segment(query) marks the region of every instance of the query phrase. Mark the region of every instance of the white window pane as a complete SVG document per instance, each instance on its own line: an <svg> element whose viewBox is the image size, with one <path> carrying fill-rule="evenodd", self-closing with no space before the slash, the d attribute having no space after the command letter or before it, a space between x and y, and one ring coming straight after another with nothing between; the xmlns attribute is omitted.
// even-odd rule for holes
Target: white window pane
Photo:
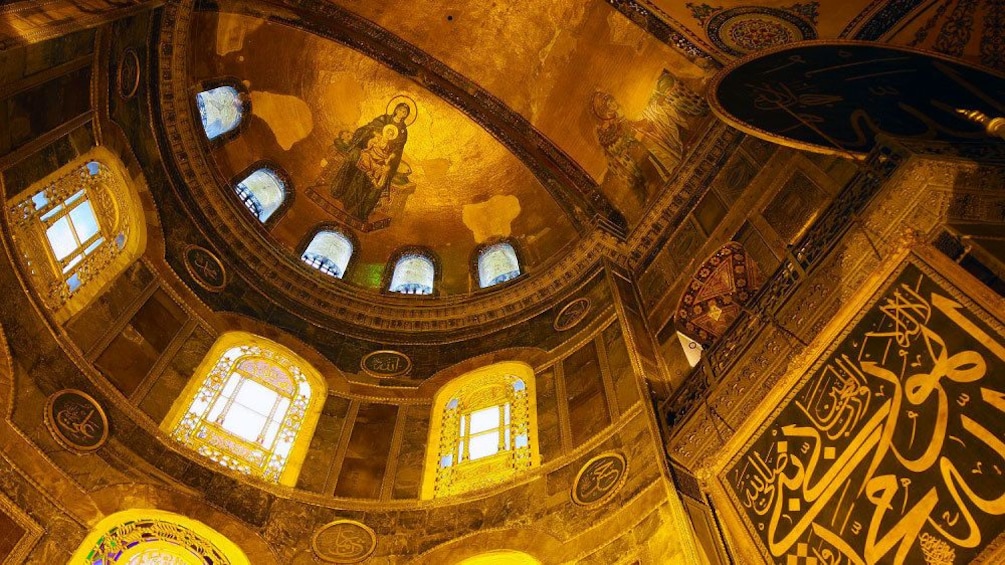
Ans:
<svg viewBox="0 0 1005 565"><path fill-rule="evenodd" d="M515 437L515 448L524 448L529 446L529 439L527 434L521 434Z"/></svg>
<svg viewBox="0 0 1005 565"><path fill-rule="evenodd" d="M224 418L222 425L224 429L245 440L255 442L265 426L267 421L265 417L238 404L232 404Z"/></svg>
<svg viewBox="0 0 1005 565"><path fill-rule="evenodd" d="M85 242L99 233L99 226L90 202L85 200L81 203L71 210L69 214L77 233L78 237L81 242Z"/></svg>
<svg viewBox="0 0 1005 565"><path fill-rule="evenodd" d="M483 250L478 258L478 269L480 286L484 288L510 280L520 275L520 268L518 259L512 246L507 243L499 243Z"/></svg>
<svg viewBox="0 0 1005 565"><path fill-rule="evenodd" d="M272 419L269 423L264 436L262 444L266 446L271 446L278 432L281 423Z"/></svg>
<svg viewBox="0 0 1005 565"><path fill-rule="evenodd" d="M241 122L243 115L243 104L236 89L229 86L222 86L196 94L197 105L200 112L201 121L208 138L213 139L237 127Z"/></svg>
<svg viewBox="0 0 1005 565"><path fill-rule="evenodd" d="M332 231L323 231L314 236L301 258L308 264L326 274L339 278L343 276L353 253L353 247L350 241L342 234Z"/></svg>
<svg viewBox="0 0 1005 565"><path fill-rule="evenodd" d="M63 260L71 254L77 249L77 244L72 233L69 221L66 217L62 217L51 225L47 230L46 234L55 255L58 260Z"/></svg>
<svg viewBox="0 0 1005 565"><path fill-rule="evenodd" d="M499 423L500 411L498 406L492 407L476 411L470 414L470 434L475 434L499 427Z"/></svg>
<svg viewBox="0 0 1005 565"><path fill-rule="evenodd" d="M240 374L236 373L231 373L221 394L228 398L233 397L235 389L242 379L243 378Z"/></svg>
<svg viewBox="0 0 1005 565"><path fill-rule="evenodd" d="M268 416L279 399L279 395L274 391L252 380L245 379L234 398L235 402L254 411L263 416Z"/></svg>
<svg viewBox="0 0 1005 565"><path fill-rule="evenodd" d="M290 405L290 399L285 397L280 397L277 404L275 412L271 419L278 421L284 420L288 409Z"/></svg>
<svg viewBox="0 0 1005 565"><path fill-rule="evenodd" d="M207 420L212 422L216 422L220 417L223 411L226 407L228 403L228 399L222 396L217 398L207 416Z"/></svg>
<svg viewBox="0 0 1005 565"><path fill-rule="evenodd" d="M472 437L469 441L469 448L470 460L475 460L498 453L499 438L497 434L492 433Z"/></svg>
<svg viewBox="0 0 1005 565"><path fill-rule="evenodd" d="M507 403L504 407L504 425L507 426L510 424L510 404Z"/></svg>
<svg viewBox="0 0 1005 565"><path fill-rule="evenodd" d="M65 273L69 272L73 267L81 261L82 257L81 255L77 255L72 259L64 266L63 271Z"/></svg>
<svg viewBox="0 0 1005 565"><path fill-rule="evenodd" d="M93 241L84 251L84 255L88 255L95 251L104 241L104 239L100 237Z"/></svg>
<svg viewBox="0 0 1005 565"><path fill-rule="evenodd" d="M395 266L389 290L395 292L409 294L420 294L424 295L432 293L435 276L435 266L429 258L419 255L407 255L400 258Z"/></svg>

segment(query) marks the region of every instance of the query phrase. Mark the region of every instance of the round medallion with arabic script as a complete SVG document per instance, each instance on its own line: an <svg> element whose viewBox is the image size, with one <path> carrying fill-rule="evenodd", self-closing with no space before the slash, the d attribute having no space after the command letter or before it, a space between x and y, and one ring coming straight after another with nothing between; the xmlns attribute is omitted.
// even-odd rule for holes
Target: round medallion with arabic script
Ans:
<svg viewBox="0 0 1005 565"><path fill-rule="evenodd" d="M102 408L95 399L80 390L66 389L49 396L44 415L45 424L58 443L71 450L80 453L91 452L100 448L107 441L109 428L107 418Z"/></svg>
<svg viewBox="0 0 1005 565"><path fill-rule="evenodd" d="M620 452L609 452L597 456L589 460L581 469L574 480L572 492L572 498L575 503L582 506L592 506L604 503L622 487L627 477L628 465L627 459Z"/></svg>
<svg viewBox="0 0 1005 565"><path fill-rule="evenodd" d="M565 331L571 329L576 326L584 319L591 309L591 303L589 299L585 298L578 298L565 305L560 311L554 320L553 327L558 331Z"/></svg>
<svg viewBox="0 0 1005 565"><path fill-rule="evenodd" d="M337 520L323 526L317 530L312 541L312 549L317 556L324 561L331 563L340 563L344 564L361 562L371 555L376 548L377 542L375 532L364 524L350 520Z"/></svg>
<svg viewBox="0 0 1005 565"><path fill-rule="evenodd" d="M194 245L188 245L185 250L184 255L185 267L189 274L199 286L212 292L219 292L225 288L227 281L226 271L221 261L212 252L202 247Z"/></svg>
<svg viewBox="0 0 1005 565"><path fill-rule="evenodd" d="M120 55L117 67L116 78L116 83L119 95L124 100L128 100L134 97L139 89L141 76L141 66L138 54L134 48L128 48Z"/></svg>

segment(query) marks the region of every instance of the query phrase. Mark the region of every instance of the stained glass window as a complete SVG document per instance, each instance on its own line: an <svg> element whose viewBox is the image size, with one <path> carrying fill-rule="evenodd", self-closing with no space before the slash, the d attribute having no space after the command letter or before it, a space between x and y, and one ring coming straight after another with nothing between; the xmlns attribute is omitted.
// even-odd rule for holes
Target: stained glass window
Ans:
<svg viewBox="0 0 1005 565"><path fill-rule="evenodd" d="M204 130L207 136L211 140L238 127L243 119L244 104L237 89L231 86L220 86L196 94L196 100Z"/></svg>
<svg viewBox="0 0 1005 565"><path fill-rule="evenodd" d="M286 187L284 182L276 172L267 168L261 168L254 171L236 185L235 190L239 198L245 205L260 221L265 222L282 204L286 196Z"/></svg>
<svg viewBox="0 0 1005 565"><path fill-rule="evenodd" d="M68 317L81 308L139 255L145 240L143 212L136 196L122 173L121 163L107 150L99 147L80 160L67 166L32 186L29 190L11 200L9 210L15 240L21 243L21 251L31 276L44 300L60 318Z"/></svg>
<svg viewBox="0 0 1005 565"><path fill-rule="evenodd" d="M354 250L351 241L341 233L334 231L321 231L315 235L301 257L304 262L326 274L338 278L343 278Z"/></svg>
<svg viewBox="0 0 1005 565"><path fill-rule="evenodd" d="M540 463L536 438L536 402L534 398L533 371L524 363L504 362L479 369L455 379L436 394L430 434L430 445L422 496L428 498L452 495L504 482Z"/></svg>
<svg viewBox="0 0 1005 565"><path fill-rule="evenodd" d="M287 466L295 449L300 446L299 455L305 454L323 398L314 389L323 386L323 380L312 368L289 350L262 338L241 332L232 332L221 337L194 376L194 380L165 422L173 438L212 460L230 469L272 482L293 483L297 469L287 472Z"/></svg>
<svg viewBox="0 0 1005 565"><path fill-rule="evenodd" d="M521 272L518 258L514 249L509 243L503 242L483 248L480 252L477 259L477 265L480 287L485 288L511 280L519 276Z"/></svg>
<svg viewBox="0 0 1005 565"><path fill-rule="evenodd" d="M435 276L435 265L430 258L420 254L405 254L396 262L389 288L390 292L425 295L432 294Z"/></svg>
<svg viewBox="0 0 1005 565"><path fill-rule="evenodd" d="M115 513L103 519L89 534L67 563L73 565L249 565L249 559L233 542L203 523L173 513L152 509L134 509Z"/></svg>

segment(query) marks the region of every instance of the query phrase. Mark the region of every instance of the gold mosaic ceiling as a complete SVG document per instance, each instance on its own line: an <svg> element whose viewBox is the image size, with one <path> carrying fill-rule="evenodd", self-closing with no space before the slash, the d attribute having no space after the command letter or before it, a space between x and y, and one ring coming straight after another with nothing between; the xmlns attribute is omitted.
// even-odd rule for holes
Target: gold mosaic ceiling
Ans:
<svg viewBox="0 0 1005 565"><path fill-rule="evenodd" d="M569 160L590 188L627 220L628 230L639 222L711 117L701 105L658 107L655 100L671 91L675 103L687 96L699 101L706 81L717 69L748 52L799 39L862 38L937 49L992 65L997 64L988 42L996 36L987 8L950 0L944 5L919 0L894 2L858 0L838 3L777 1L705 3L556 0L549 2L492 2L331 0L331 4L368 20L414 48L418 70L410 77L349 42L324 38L270 13L309 5L322 12L326 3L271 0L259 11L235 0L224 0L194 16L190 68L193 85L227 76L238 79L250 90L254 119L243 135L214 151L214 159L224 178L235 179L260 159L276 163L289 174L298 197L291 208L271 230L271 237L294 253L320 224L344 223L344 206L324 176L335 146L366 123L393 110L392 101L406 100L413 110L397 179L362 231L355 230L360 252L346 279L376 289L392 252L406 245L425 245L438 253L444 273L440 289L449 294L471 292L470 259L476 245L500 237L514 237L523 249L526 269L533 272L569 250L584 231L575 205L556 201L556 186L545 186L526 163L456 104L429 90L422 66L441 63L467 91L492 98L507 112L525 121L541 139L529 141ZM624 159L604 138L611 116L626 122L637 136L658 134L663 153L650 148L654 171L623 171ZM966 17L969 9L981 22L967 38L951 37L954 18Z"/></svg>

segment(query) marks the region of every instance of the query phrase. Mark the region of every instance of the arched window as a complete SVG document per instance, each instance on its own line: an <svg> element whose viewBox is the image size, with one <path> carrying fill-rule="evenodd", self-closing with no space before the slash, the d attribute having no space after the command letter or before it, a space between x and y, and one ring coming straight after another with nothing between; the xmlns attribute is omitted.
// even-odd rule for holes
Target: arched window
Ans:
<svg viewBox="0 0 1005 565"><path fill-rule="evenodd" d="M225 85L209 89L196 94L196 101L203 127L208 139L212 140L238 127L243 119L245 110L245 102L236 87Z"/></svg>
<svg viewBox="0 0 1005 565"><path fill-rule="evenodd" d="M302 254L301 259L309 265L328 275L338 278L343 278L354 250L352 242L346 236L336 231L325 230L317 233Z"/></svg>
<svg viewBox="0 0 1005 565"><path fill-rule="evenodd" d="M176 401L162 426L176 440L228 468L272 482L294 486L326 395L324 380L317 371L291 351L269 340L243 332L229 332L219 338L196 371L181 397Z"/></svg>
<svg viewBox="0 0 1005 565"><path fill-rule="evenodd" d="M527 470L540 464L537 435L535 383L533 371L527 364L516 362L503 362L478 369L456 379L437 392L434 401L423 487L423 499L454 495L504 482Z"/></svg>
<svg viewBox="0 0 1005 565"><path fill-rule="evenodd" d="M119 512L102 519L86 538L68 562L69 565L205 565L209 563L216 565L250 565L250 561L238 546L213 529L198 521L165 511L146 509L136 509Z"/></svg>
<svg viewBox="0 0 1005 565"><path fill-rule="evenodd" d="M480 287L485 288L511 280L519 276L521 272L519 260L515 250L511 244L505 241L482 248L477 254L477 268Z"/></svg>
<svg viewBox="0 0 1005 565"><path fill-rule="evenodd" d="M103 148L96 148L8 201L12 228L31 278L43 299L60 321L67 319L86 305L141 254L145 245L145 222L139 197L124 173L125 167L111 152Z"/></svg>
<svg viewBox="0 0 1005 565"><path fill-rule="evenodd" d="M504 550L496 550L468 558L460 562L458 565L540 565L540 561L525 553L516 551Z"/></svg>
<svg viewBox="0 0 1005 565"><path fill-rule="evenodd" d="M398 258L395 264L390 284L388 288L392 292L407 294L429 295L433 293L434 283L436 271L435 264L432 259L421 253L405 253Z"/></svg>
<svg viewBox="0 0 1005 565"><path fill-rule="evenodd" d="M245 205L260 221L265 222L283 203L286 197L286 184L277 172L267 167L263 167L253 171L235 186L235 190L239 198Z"/></svg>

